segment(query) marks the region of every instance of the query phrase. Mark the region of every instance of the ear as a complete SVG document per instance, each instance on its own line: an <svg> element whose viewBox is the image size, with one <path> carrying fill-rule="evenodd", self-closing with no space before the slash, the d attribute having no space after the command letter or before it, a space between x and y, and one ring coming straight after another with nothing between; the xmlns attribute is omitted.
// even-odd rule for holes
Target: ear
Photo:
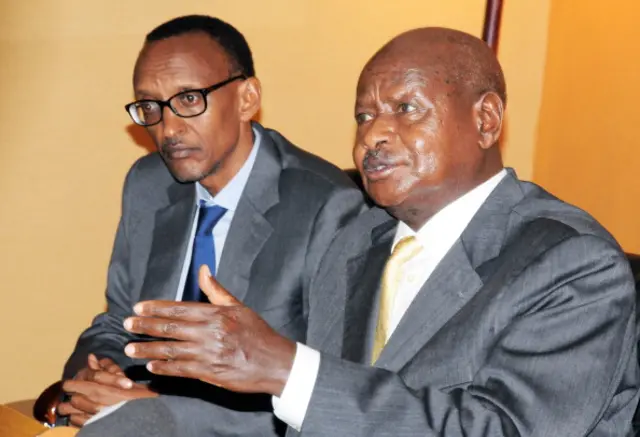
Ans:
<svg viewBox="0 0 640 437"><path fill-rule="evenodd" d="M261 105L261 82L255 77L251 77L244 80L238 88L239 96L239 112L241 121L249 122L257 113L260 109Z"/></svg>
<svg viewBox="0 0 640 437"><path fill-rule="evenodd" d="M500 137L502 129L504 106L502 99L495 92L487 92L481 96L474 106L474 115L479 135L478 145L483 149L488 149L497 143Z"/></svg>

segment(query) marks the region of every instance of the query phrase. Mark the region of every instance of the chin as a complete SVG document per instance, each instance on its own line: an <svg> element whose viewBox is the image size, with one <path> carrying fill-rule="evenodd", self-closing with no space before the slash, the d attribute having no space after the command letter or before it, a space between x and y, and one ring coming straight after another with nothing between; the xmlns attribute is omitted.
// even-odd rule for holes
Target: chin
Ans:
<svg viewBox="0 0 640 437"><path fill-rule="evenodd" d="M195 165L177 165L173 162L167 162L167 167L172 175L178 182L183 183L190 183L197 182L201 180L207 176L207 172L204 171Z"/></svg>
<svg viewBox="0 0 640 437"><path fill-rule="evenodd" d="M368 184L366 190L371 199L380 207L385 208L392 208L402 203L407 197L406 193L401 191L397 190L397 186L392 187L384 186L378 183Z"/></svg>
<svg viewBox="0 0 640 437"><path fill-rule="evenodd" d="M188 175L172 173L173 177L180 183L193 183L198 182L204 178L197 175Z"/></svg>

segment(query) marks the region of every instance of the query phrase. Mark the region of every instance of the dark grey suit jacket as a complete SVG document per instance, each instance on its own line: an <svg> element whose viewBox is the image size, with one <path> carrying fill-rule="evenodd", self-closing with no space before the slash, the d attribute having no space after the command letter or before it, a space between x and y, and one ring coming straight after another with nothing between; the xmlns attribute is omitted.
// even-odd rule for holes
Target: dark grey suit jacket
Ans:
<svg viewBox="0 0 640 437"><path fill-rule="evenodd" d="M375 316L375 303L382 270L389 253L397 222L382 210L374 208L346 227L331 247L311 285L307 344L323 352L318 377L301 432L302 436L444 436L449 437L548 436L629 436L632 417L638 400L639 377L636 350L635 288L628 264L616 241L589 215L554 198L535 184L520 182L511 170L496 188L422 288L391 337L374 368L367 364L367 343L372 341L371 318Z"/></svg>
<svg viewBox="0 0 640 437"><path fill-rule="evenodd" d="M307 307L307 292L311 278L338 229L364 209L362 194L341 170L329 163L296 147L275 131L262 128L257 122L253 127L261 132L261 147L232 221L217 273L218 281L244 303L256 311L277 331L294 340L304 340L306 329L303 308ZM64 370L64 377L69 378L86 365L87 354L92 352L101 357L110 357L131 373L142 372L137 379L152 378L142 370L141 361L134 361L123 354L124 345L136 338L123 329L123 319L132 314L132 306L139 301L153 299L175 299L195 211L195 188L193 184L179 184L172 177L157 153L142 158L134 164L127 176L123 195L122 212L108 273L107 311L97 316L90 327L81 336ZM199 397L226 407L231 411L261 412L253 415L241 414L221 419L210 412L210 420L229 427L230 436L237 431L234 421L242 427L244 435L270 435L272 417L270 399L266 396L242 396L186 379L176 378L164 379L154 378L153 383L161 392ZM184 405L190 401L178 398L167 400Z"/></svg>

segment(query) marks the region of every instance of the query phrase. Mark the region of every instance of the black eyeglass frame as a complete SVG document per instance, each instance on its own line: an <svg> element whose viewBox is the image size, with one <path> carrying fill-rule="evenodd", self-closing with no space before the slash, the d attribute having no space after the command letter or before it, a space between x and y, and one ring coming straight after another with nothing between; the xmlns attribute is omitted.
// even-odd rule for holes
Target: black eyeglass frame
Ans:
<svg viewBox="0 0 640 437"><path fill-rule="evenodd" d="M155 125L161 122L163 118L164 107L168 107L175 115L184 118L190 118L198 116L204 113L208 108L207 96L212 92L217 90L237 80L245 80L249 77L243 74L239 74L231 77L225 80L212 85L206 88L185 90L175 94L166 100L162 100L144 99L135 101L125 105L125 110L135 123L142 126L147 127ZM200 112L196 114L184 115L179 114L170 102L180 95L197 92L201 94L204 102L204 109ZM145 103L154 103L158 105L160 109L160 116L158 121L149 124L139 123L131 113L131 107Z"/></svg>

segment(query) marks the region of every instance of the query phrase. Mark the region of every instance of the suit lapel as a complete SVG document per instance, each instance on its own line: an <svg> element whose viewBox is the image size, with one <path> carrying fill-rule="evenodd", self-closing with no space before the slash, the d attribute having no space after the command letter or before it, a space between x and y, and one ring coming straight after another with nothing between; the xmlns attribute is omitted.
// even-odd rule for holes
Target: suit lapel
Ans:
<svg viewBox="0 0 640 437"><path fill-rule="evenodd" d="M366 253L351 259L347 264L348 292L345 305L344 328L342 351L342 357L355 362L362 362L366 359L370 339L368 335L372 320L377 317L377 302L379 286L385 264L389 256L393 239L393 232L389 232L387 236L372 246Z"/></svg>
<svg viewBox="0 0 640 437"><path fill-rule="evenodd" d="M263 246L273 231L271 224L264 217L261 210L257 208L250 202L241 201L232 221L220 262L217 278L220 283L239 300L244 300L249 288L251 269L255 259L260 252Z"/></svg>
<svg viewBox="0 0 640 437"><path fill-rule="evenodd" d="M312 344L324 352L358 361L362 359L367 346L364 339L369 319L375 315L376 292L384 264L388 255L397 221L393 219L382 209L373 208L370 212L361 216L363 233L360 240L356 239L353 243L357 248L345 263L335 266L336 270L327 273L333 277L346 278L346 282L337 284L330 280L329 290L313 292L322 294L322 316L313 319L311 329L315 337Z"/></svg>
<svg viewBox="0 0 640 437"><path fill-rule="evenodd" d="M240 300L244 300L249 288L251 269L255 259L272 233L273 228L265 216L266 212L279 202L278 183L282 167L276 146L267 132L255 122L253 127L260 132L261 137L259 150L248 180L240 199L229 230L220 262L217 275L219 282Z"/></svg>
<svg viewBox="0 0 640 437"><path fill-rule="evenodd" d="M482 288L483 282L476 270L482 264L498 256L508 232L510 214L513 208L522 198L523 194L513 171L509 170L507 174L478 211L460 237L441 261L417 295L384 348L375 366L397 371L403 366L436 335L439 330Z"/></svg>
<svg viewBox="0 0 640 437"><path fill-rule="evenodd" d="M396 328L376 363L376 366L396 371L412 358L445 324L452 317L469 301L482 286L482 282L470 264L462 244L458 240L443 259L419 292Z"/></svg>
<svg viewBox="0 0 640 437"><path fill-rule="evenodd" d="M147 270L141 292L141 300L159 299L164 300L174 300L177 292L195 213L195 189L193 184L180 185L176 184L169 188L169 197L174 200L170 205L156 213L152 241Z"/></svg>

